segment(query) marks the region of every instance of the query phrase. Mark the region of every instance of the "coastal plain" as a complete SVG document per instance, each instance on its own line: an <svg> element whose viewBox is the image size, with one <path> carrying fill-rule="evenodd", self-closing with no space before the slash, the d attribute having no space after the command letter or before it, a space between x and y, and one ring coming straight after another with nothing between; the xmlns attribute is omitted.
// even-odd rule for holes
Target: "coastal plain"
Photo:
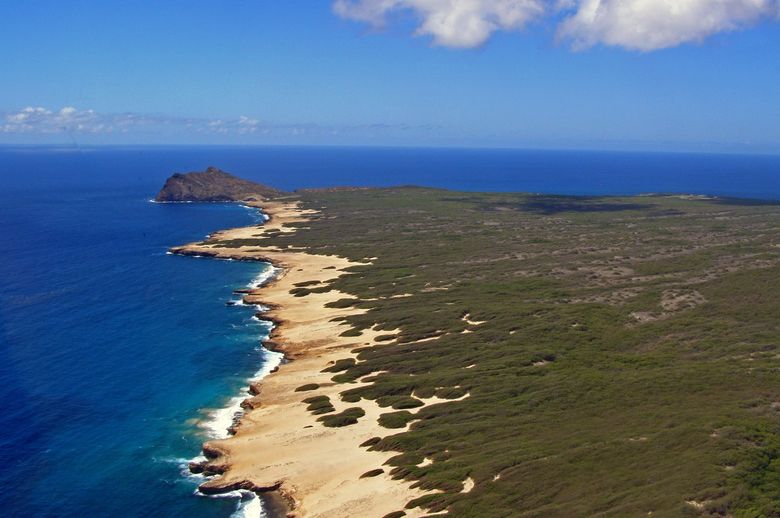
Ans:
<svg viewBox="0 0 780 518"><path fill-rule="evenodd" d="M270 261L284 271L271 285L246 293L246 301L271 307L264 316L277 322L271 345L291 360L258 383L232 438L207 444L208 470L221 475L205 484L206 491L238 487L281 491L290 501L292 516L313 516L495 516L780 516L780 318L780 204L768 202L695 196L573 197L521 194L466 193L411 187L384 189L313 190L252 202L272 215L269 224L216 233L204 242L174 249L175 253Z"/></svg>

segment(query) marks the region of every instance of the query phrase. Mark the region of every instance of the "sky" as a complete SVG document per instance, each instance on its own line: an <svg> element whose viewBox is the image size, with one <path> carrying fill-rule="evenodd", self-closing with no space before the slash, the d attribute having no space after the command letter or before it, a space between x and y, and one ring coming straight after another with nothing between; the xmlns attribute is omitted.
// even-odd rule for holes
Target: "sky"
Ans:
<svg viewBox="0 0 780 518"><path fill-rule="evenodd" d="M442 146L780 153L780 0L133 0L29 0L0 2L0 144L100 145L105 144L212 144Z"/></svg>

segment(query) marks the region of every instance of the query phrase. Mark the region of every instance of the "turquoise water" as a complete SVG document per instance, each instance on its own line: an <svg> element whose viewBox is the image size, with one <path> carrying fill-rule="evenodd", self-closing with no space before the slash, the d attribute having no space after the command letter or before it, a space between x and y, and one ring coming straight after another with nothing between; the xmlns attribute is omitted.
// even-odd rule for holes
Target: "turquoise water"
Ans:
<svg viewBox="0 0 780 518"><path fill-rule="evenodd" d="M226 204L156 204L148 202L170 173L214 166L285 189L317 186L422 184L457 189L585 194L627 194L645 192L679 192L780 199L780 158L703 155L671 155L485 150L425 150L297 148L185 148L61 150L0 148L0 397L4 404L0 417L0 492L6 516L88 516L101 515L228 516L237 510L238 498L209 499L192 495L199 480L182 475L182 464L199 453L201 441L220 431L231 414L212 412L235 403L233 399L267 360L259 342L269 328L254 317L254 308L225 305L236 298L231 290L250 284L263 273L264 265L165 255L167 247L196 240L215 230L259 222L258 212Z"/></svg>

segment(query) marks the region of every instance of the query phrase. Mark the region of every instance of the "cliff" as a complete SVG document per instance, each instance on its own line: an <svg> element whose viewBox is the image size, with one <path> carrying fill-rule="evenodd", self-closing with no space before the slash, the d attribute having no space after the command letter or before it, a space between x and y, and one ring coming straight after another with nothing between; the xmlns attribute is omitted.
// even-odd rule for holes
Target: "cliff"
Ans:
<svg viewBox="0 0 780 518"><path fill-rule="evenodd" d="M162 189L157 195L155 200L161 202L191 201L198 202L216 202L254 200L261 198L271 198L283 194L283 192L264 185L239 178L215 167L209 167L203 172L177 173L169 177Z"/></svg>

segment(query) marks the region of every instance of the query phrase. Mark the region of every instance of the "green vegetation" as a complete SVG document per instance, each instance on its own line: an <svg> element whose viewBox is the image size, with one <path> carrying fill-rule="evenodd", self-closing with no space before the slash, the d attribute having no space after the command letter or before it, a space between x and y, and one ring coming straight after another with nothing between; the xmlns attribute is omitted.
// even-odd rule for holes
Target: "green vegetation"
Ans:
<svg viewBox="0 0 780 518"><path fill-rule="evenodd" d="M314 281L307 281L296 283L295 282L294 286L299 287L307 287L316 285L320 284L320 281L312 280Z"/></svg>
<svg viewBox="0 0 780 518"><path fill-rule="evenodd" d="M291 290L290 289L290 293L296 297L302 297L310 294L311 293L324 293L330 291L332 288L328 286L324 286L316 288L297 287Z"/></svg>
<svg viewBox="0 0 780 518"><path fill-rule="evenodd" d="M380 425L386 428L404 428L408 423L410 421L414 419L414 415L407 411L400 411L389 413L381 414L378 421Z"/></svg>
<svg viewBox="0 0 780 518"><path fill-rule="evenodd" d="M360 445L361 447L365 447L369 448L377 444L381 441L381 437L374 437L372 438L367 440Z"/></svg>
<svg viewBox="0 0 780 518"><path fill-rule="evenodd" d="M295 390L298 392L306 391L310 391L318 389L321 385L314 383L309 383L311 384L307 384L297 387Z"/></svg>
<svg viewBox="0 0 780 518"><path fill-rule="evenodd" d="M408 504L434 512L445 509L454 517L513 516L780 516L780 263L780 206L771 203L656 196L608 198L459 193L417 188L310 192L296 195L305 208L325 209L329 217L301 223L299 231L241 243L250 246L306 247L314 253L341 255L357 261L375 258L327 285L348 295L333 307L355 307L364 311L345 320L357 330L343 333L351 337L370 327L397 336L357 350L358 361L341 361L327 368L336 383L343 383L342 401L374 400L393 411L381 415L380 422L391 434L362 446L397 453L390 476L413 481L417 488L438 490ZM320 417L327 427L357 422L357 414L345 412ZM349 382L374 373L374 383L355 387ZM449 400L415 408L415 404L433 397ZM460 492L468 476L476 483L471 492ZM418 467L424 457L434 462Z"/></svg>
<svg viewBox="0 0 780 518"><path fill-rule="evenodd" d="M347 359L337 360L333 365L324 369L323 372L331 372L336 373L345 371L352 367L356 364L355 360L351 358Z"/></svg>
<svg viewBox="0 0 780 518"><path fill-rule="evenodd" d="M364 416L365 412L362 408L356 407L351 407L337 414L325 415L317 419L322 422L325 427L339 427L351 425L357 423L359 418Z"/></svg>
<svg viewBox="0 0 780 518"><path fill-rule="evenodd" d="M424 403L418 399L407 396L383 396L377 399L378 404L383 407L390 406L394 409L407 409L416 408L424 405Z"/></svg>
<svg viewBox="0 0 780 518"><path fill-rule="evenodd" d="M312 414L317 415L330 413L335 411L335 408L330 401L329 397L325 396L315 396L303 400L303 402L307 404L307 410L311 412Z"/></svg>

